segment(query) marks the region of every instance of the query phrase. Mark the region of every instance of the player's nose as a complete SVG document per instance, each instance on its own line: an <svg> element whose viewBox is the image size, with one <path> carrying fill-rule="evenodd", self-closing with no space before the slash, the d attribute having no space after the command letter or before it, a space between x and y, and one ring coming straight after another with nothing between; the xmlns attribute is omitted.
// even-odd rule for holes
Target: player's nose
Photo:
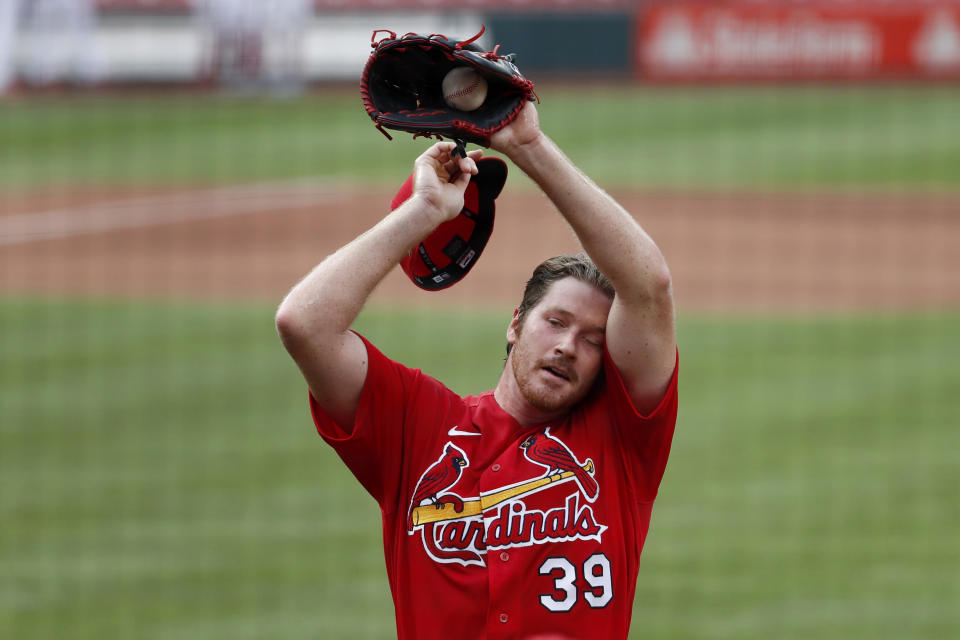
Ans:
<svg viewBox="0 0 960 640"><path fill-rule="evenodd" d="M554 348L555 354L562 355L569 357L576 357L577 340L573 331L565 331L559 335L555 344Z"/></svg>

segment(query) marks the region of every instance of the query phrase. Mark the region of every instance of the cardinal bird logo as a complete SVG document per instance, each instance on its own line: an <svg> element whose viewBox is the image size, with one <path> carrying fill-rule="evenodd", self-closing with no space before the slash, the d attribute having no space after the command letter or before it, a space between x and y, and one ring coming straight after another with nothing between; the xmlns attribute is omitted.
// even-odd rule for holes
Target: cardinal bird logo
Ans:
<svg viewBox="0 0 960 640"><path fill-rule="evenodd" d="M520 445L527 459L547 469L546 476L553 475L564 472L572 472L584 495L589 502L593 502L597 498L599 487L595 479L587 470L593 470L594 466L591 460L580 463L565 444L555 437L550 435L548 426L543 432L532 435L525 439Z"/></svg>
<svg viewBox="0 0 960 640"><path fill-rule="evenodd" d="M456 513L463 512L463 499L453 494L442 495L444 491L452 487L459 479L463 468L470 465L466 455L461 449L448 442L445 447L442 456L428 468L421 477L414 493L408 517L408 530L412 531L414 527L413 516L413 510L427 500L438 509L442 509L444 504L452 504Z"/></svg>

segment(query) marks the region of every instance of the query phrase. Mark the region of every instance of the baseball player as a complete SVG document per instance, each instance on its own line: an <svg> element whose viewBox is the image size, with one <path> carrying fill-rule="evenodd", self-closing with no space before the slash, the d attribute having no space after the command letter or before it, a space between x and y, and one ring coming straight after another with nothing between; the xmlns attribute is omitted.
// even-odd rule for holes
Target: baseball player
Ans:
<svg viewBox="0 0 960 640"><path fill-rule="evenodd" d="M421 372L391 360L350 327L375 287L415 244L462 209L464 192L482 152L455 156L453 142L436 143L415 161L412 196L369 230L324 260L292 289L276 313L278 332L309 386L309 403L317 429L381 506L384 548L400 639L619 639L628 635L639 560L671 444L677 412L677 360L671 278L662 253L633 217L581 172L541 130L535 105L528 103L515 121L492 136L490 147L503 154L537 183L576 233L586 253L550 258L537 267L506 330L508 357L496 389L463 398Z"/></svg>

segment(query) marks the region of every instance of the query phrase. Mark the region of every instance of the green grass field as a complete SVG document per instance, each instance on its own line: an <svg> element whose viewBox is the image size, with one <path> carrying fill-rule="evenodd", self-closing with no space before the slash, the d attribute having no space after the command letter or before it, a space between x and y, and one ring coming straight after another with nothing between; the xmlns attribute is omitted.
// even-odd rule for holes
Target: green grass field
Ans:
<svg viewBox="0 0 960 640"><path fill-rule="evenodd" d="M684 187L688 188L797 186L956 187L960 181L960 118L955 117L960 88L953 86L768 87L641 90L625 87L584 89L549 85L539 89L544 127L588 174L600 177L607 185ZM362 108L357 91L351 88L331 90L293 100L215 98L199 99L194 94L154 94L122 98L91 95L77 100L35 99L0 105L0 188L29 185L203 183L319 175L396 182L396 166L406 166L425 144L399 132L391 144L374 128Z"/></svg>
<svg viewBox="0 0 960 640"><path fill-rule="evenodd" d="M272 304L16 298L0 296L0 637L21 639L395 638L376 507L312 428L303 384L275 335ZM937 639L960 636L960 430L960 309L874 314L803 316L692 315L680 309L681 405L677 435L641 566L632 638ZM559 87L541 92L543 119L572 158L607 184L701 188L957 188L960 184L959 90L950 86L572 91ZM346 180L390 182L422 141L385 141L367 121L352 90L283 101L167 96L48 98L0 104L0 187L5 191L99 185L203 184L323 174ZM499 374L506 316L483 308L456 315L371 308L360 318L360 328L391 356L435 375L462 393L490 388Z"/></svg>
<svg viewBox="0 0 960 640"><path fill-rule="evenodd" d="M273 332L271 309L262 307L9 300L0 305L5 357L0 374L2 516L0 614L5 637L288 638L388 638L394 632L375 505L312 430L302 384ZM957 532L960 527L956 389L960 388L960 314L888 317L681 319L682 399L678 433L643 561L635 609L635 638L947 638L960 629ZM362 317L361 328L392 355L434 374L464 392L494 384L504 325L500 314L476 312L468 335L445 318L371 311ZM455 364L466 360L486 364L468 373ZM421 348L426 343L449 345L445 353Z"/></svg>

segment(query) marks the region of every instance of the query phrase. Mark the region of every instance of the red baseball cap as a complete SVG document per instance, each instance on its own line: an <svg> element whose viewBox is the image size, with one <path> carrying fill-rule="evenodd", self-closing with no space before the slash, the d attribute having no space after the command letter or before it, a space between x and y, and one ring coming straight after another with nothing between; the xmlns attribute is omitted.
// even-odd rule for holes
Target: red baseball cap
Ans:
<svg viewBox="0 0 960 640"><path fill-rule="evenodd" d="M418 287L430 291L436 291L449 287L463 278L476 262L485 247L493 229L495 208L495 201L505 184L507 173L506 163L498 157L483 157L476 161L478 173L472 176L464 194L464 207L456 217L441 224L426 238L409 252L400 262L403 271ZM410 175L391 202L391 210L396 209L412 195L413 175Z"/></svg>

